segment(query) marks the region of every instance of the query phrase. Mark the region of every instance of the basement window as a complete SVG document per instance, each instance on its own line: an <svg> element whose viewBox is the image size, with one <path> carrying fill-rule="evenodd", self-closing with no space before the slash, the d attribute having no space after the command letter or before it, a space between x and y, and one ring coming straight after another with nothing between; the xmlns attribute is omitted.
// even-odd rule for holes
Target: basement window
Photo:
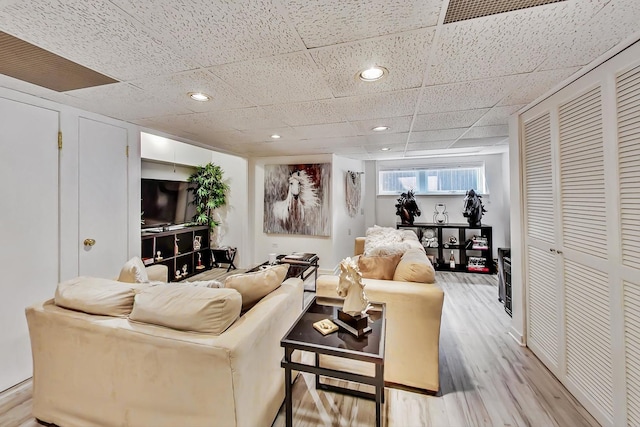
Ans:
<svg viewBox="0 0 640 427"><path fill-rule="evenodd" d="M395 195L412 190L418 195L464 195L469 189L473 189L480 194L487 194L484 163L480 164L453 165L446 165L434 167L403 169L387 169L378 171L378 195Z"/></svg>

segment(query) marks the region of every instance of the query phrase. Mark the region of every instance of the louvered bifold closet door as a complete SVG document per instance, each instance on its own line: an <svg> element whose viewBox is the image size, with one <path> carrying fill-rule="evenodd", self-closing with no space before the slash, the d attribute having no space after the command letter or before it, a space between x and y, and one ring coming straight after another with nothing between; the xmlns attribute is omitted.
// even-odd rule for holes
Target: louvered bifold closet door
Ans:
<svg viewBox="0 0 640 427"><path fill-rule="evenodd" d="M547 113L524 124L523 146L524 180L524 192L527 256L526 268L528 316L527 331L528 346L551 368L558 368L559 341L558 290L555 257L547 249L554 244L554 207L550 115Z"/></svg>
<svg viewBox="0 0 640 427"><path fill-rule="evenodd" d="M613 419L613 391L611 330L609 281L607 273L594 268L588 259L594 257L604 260L608 259L603 128L601 90L599 85L559 107L560 202L564 256L564 268L566 359L566 379L576 387L609 418ZM567 249L585 254L578 257L580 261L573 259L576 255Z"/></svg>
<svg viewBox="0 0 640 427"><path fill-rule="evenodd" d="M640 66L617 77L618 140L620 193L622 256L623 264L638 270L640 261Z"/></svg>
<svg viewBox="0 0 640 427"><path fill-rule="evenodd" d="M563 246L603 259L607 259L607 248L604 162L601 99L600 86L559 107L559 125L561 204L563 235Z"/></svg>
<svg viewBox="0 0 640 427"><path fill-rule="evenodd" d="M618 75L616 84L618 132L618 162L620 189L621 252L623 265L637 271L634 276L638 278L636 283L624 281L624 325L625 331L627 418L628 425L640 426L640 66Z"/></svg>

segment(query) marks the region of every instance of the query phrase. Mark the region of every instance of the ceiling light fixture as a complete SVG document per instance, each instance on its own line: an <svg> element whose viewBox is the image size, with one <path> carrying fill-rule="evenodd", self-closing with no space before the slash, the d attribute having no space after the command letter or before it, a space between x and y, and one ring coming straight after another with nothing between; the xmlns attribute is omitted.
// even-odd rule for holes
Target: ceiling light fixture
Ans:
<svg viewBox="0 0 640 427"><path fill-rule="evenodd" d="M191 99L202 102L208 101L212 98L208 95L200 92L189 92L188 95L189 95Z"/></svg>
<svg viewBox="0 0 640 427"><path fill-rule="evenodd" d="M379 150L384 151L388 151L391 149L388 147L383 147Z"/></svg>
<svg viewBox="0 0 640 427"><path fill-rule="evenodd" d="M277 134L275 134L271 135L271 138L274 139L280 139L281 137L281 136Z"/></svg>
<svg viewBox="0 0 640 427"><path fill-rule="evenodd" d="M371 82L376 81L380 79L385 76L388 72L384 67L375 66L362 71L358 75L361 80L367 82Z"/></svg>
<svg viewBox="0 0 640 427"><path fill-rule="evenodd" d="M372 131L377 132L385 131L391 128L388 126L378 126L373 128L372 127Z"/></svg>

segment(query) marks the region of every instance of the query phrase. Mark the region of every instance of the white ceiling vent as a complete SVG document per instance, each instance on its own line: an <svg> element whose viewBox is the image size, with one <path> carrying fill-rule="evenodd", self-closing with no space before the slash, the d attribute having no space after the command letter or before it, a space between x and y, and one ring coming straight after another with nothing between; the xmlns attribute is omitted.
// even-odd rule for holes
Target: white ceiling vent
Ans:
<svg viewBox="0 0 640 427"><path fill-rule="evenodd" d="M448 7L444 22L445 24L487 16L517 10L524 9L547 4L559 2L565 0L451 0Z"/></svg>

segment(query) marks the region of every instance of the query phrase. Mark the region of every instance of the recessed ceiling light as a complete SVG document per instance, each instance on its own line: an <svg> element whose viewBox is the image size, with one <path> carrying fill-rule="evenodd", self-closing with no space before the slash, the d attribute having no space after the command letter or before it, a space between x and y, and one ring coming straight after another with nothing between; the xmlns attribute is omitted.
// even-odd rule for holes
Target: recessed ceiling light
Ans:
<svg viewBox="0 0 640 427"><path fill-rule="evenodd" d="M388 126L378 126L373 128L372 127L372 131L376 132L385 131L391 128Z"/></svg>
<svg viewBox="0 0 640 427"><path fill-rule="evenodd" d="M212 98L208 95L200 92L189 92L188 95L189 95L191 99L202 102L208 101Z"/></svg>
<svg viewBox="0 0 640 427"><path fill-rule="evenodd" d="M388 151L391 149L388 147L383 147L379 150L384 151Z"/></svg>
<svg viewBox="0 0 640 427"><path fill-rule="evenodd" d="M281 137L281 136L277 134L275 134L271 135L271 138L274 139L280 139Z"/></svg>
<svg viewBox="0 0 640 427"><path fill-rule="evenodd" d="M360 79L366 82L371 82L376 81L380 79L389 72L385 68L377 66L375 66L362 71L358 74Z"/></svg>

